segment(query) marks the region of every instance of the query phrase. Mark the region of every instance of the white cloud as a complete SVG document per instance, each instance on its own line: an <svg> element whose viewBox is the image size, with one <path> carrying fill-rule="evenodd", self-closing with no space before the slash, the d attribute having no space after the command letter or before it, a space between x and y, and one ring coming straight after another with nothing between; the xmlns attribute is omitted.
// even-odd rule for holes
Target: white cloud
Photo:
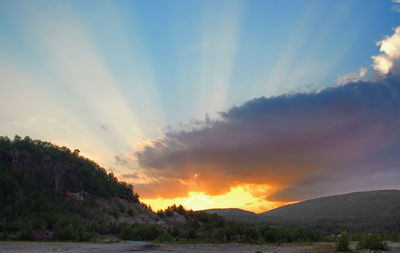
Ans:
<svg viewBox="0 0 400 253"><path fill-rule="evenodd" d="M382 40L377 43L378 47L379 45L381 54L372 57L373 61L373 68L382 74L387 74L390 72L397 73L400 69L400 27L397 27L393 35L389 36Z"/></svg>

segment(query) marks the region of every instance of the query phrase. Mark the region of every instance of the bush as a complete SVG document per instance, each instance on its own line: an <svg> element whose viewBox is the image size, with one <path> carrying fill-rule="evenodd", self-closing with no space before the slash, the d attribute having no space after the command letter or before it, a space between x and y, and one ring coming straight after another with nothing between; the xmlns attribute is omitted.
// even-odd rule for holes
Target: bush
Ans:
<svg viewBox="0 0 400 253"><path fill-rule="evenodd" d="M54 230L54 235L55 239L62 240L75 241L79 240L81 234L78 228L72 224L69 224L65 226L61 223L57 223Z"/></svg>
<svg viewBox="0 0 400 253"><path fill-rule="evenodd" d="M112 207L108 209L107 212L108 214L112 216L116 219L118 219L120 215L119 209L116 207Z"/></svg>
<svg viewBox="0 0 400 253"><path fill-rule="evenodd" d="M130 225L126 224L121 230L120 237L124 240L153 240L160 236L162 233L162 231L158 226L150 224L144 224Z"/></svg>
<svg viewBox="0 0 400 253"><path fill-rule="evenodd" d="M1 233L0 234L0 241L6 241L10 239L9 235L7 234L9 233L3 232Z"/></svg>
<svg viewBox="0 0 400 253"><path fill-rule="evenodd" d="M359 243L358 241L357 249L361 249L380 250L387 250L388 248L386 244L381 238L380 236L376 235L372 234L374 235L366 235L360 238Z"/></svg>
<svg viewBox="0 0 400 253"><path fill-rule="evenodd" d="M32 229L28 229L30 228L26 229L23 229L20 234L18 238L20 240L32 240L33 238L33 233Z"/></svg>
<svg viewBox="0 0 400 253"><path fill-rule="evenodd" d="M162 232L160 228L158 226L150 224L140 224L135 227L135 233L136 233L139 240L153 240L157 238Z"/></svg>
<svg viewBox="0 0 400 253"><path fill-rule="evenodd" d="M339 236L336 244L335 251L340 252L349 252L352 250L349 248L350 240L348 234L346 232L342 232Z"/></svg>
<svg viewBox="0 0 400 253"><path fill-rule="evenodd" d="M170 234L166 232L165 232L161 234L156 238L156 241L165 243L168 242L174 242L175 240L175 238Z"/></svg>
<svg viewBox="0 0 400 253"><path fill-rule="evenodd" d="M89 241L93 240L96 236L96 234L92 232L84 232L80 234L79 241Z"/></svg>
<svg viewBox="0 0 400 253"><path fill-rule="evenodd" d="M135 233L131 225L126 225L128 226L123 227L121 232L120 234L120 238L124 240L131 240L135 239Z"/></svg>

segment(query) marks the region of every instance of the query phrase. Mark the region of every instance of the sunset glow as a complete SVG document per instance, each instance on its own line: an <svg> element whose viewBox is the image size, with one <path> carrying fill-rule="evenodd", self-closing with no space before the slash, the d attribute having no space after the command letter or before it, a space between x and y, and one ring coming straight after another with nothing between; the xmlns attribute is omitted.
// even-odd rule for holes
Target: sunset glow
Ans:
<svg viewBox="0 0 400 253"><path fill-rule="evenodd" d="M239 186L231 189L231 191L222 195L212 196L199 192L189 192L189 196L184 198L165 199L161 198L153 199L142 199L143 202L151 206L155 210L163 209L174 204L178 205L182 205L188 209L199 210L215 208L231 208L233 207L251 211L258 213L266 211L293 202L274 202L268 201L260 197L254 197L249 190L248 187Z"/></svg>
<svg viewBox="0 0 400 253"><path fill-rule="evenodd" d="M120 180L131 184L144 202L156 210L175 204L194 210L213 208L240 208L257 212L262 212L285 204L329 194L385 188L398 189L400 180L399 159L400 125L399 120L400 30L398 1L373 0L301 1L234 0L104 1L100 0L42 1L0 1L0 135L12 137L17 134L80 150L82 155L92 159Z"/></svg>

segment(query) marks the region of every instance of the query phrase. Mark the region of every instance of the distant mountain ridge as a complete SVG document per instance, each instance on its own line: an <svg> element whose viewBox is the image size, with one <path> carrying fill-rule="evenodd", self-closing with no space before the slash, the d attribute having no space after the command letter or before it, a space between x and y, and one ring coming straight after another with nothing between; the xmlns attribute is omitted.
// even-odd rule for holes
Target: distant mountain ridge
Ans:
<svg viewBox="0 0 400 253"><path fill-rule="evenodd" d="M377 190L375 191L359 192L316 198L277 208L263 213L257 214L245 211L241 212L237 210L231 213L228 208L222 212L217 210L215 212L228 219L258 222L263 222L280 225L305 227L335 233L342 231L356 232L360 231L377 232L387 231L400 232L400 190ZM211 214L214 210L205 210Z"/></svg>
<svg viewBox="0 0 400 253"><path fill-rule="evenodd" d="M213 214L214 213L224 217L225 218L231 220L249 221L253 221L258 219L259 217L256 213L244 210L237 208L223 208L219 209L209 209L203 210L207 213Z"/></svg>

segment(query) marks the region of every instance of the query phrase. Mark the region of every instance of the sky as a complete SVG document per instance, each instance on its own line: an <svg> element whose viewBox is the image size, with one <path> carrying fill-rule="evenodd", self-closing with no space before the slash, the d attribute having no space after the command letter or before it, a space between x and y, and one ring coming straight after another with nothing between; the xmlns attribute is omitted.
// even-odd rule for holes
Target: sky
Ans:
<svg viewBox="0 0 400 253"><path fill-rule="evenodd" d="M79 149L82 155L92 159L122 180L132 184L142 200L157 210L173 204L182 204L189 209L225 208L232 207L261 212L286 204L311 198L348 192L378 189L400 189L400 133L399 129L400 97L400 1L380 0L339 0L269 1L265 0L229 1L174 0L120 1L93 0L81 1L52 1L0 0L0 134L12 137L17 134Z"/></svg>

